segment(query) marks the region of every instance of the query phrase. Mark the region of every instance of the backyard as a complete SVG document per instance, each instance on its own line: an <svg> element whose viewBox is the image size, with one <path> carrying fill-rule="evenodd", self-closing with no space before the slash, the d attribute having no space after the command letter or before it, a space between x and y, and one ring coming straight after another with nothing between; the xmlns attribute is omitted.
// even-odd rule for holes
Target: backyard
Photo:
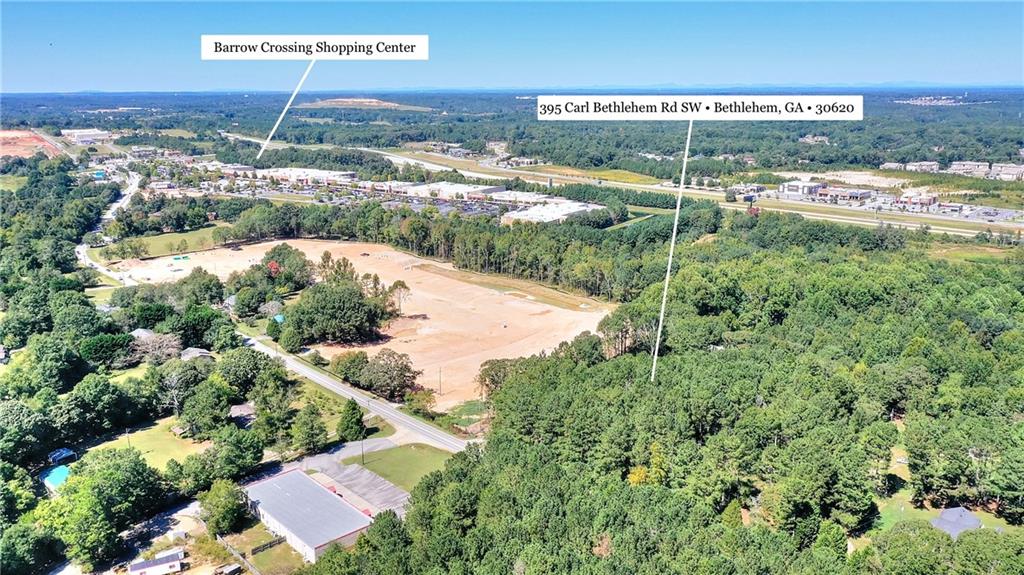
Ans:
<svg viewBox="0 0 1024 575"><path fill-rule="evenodd" d="M224 537L225 541L238 552L243 553L246 557L262 575L287 575L297 570L305 564L301 556L286 543L282 542L258 553L250 554L253 548L273 540L275 537L264 525L254 518L250 518L242 531Z"/></svg>
<svg viewBox="0 0 1024 575"><path fill-rule="evenodd" d="M188 455L202 451L207 445L178 437L170 430L176 420L173 416L161 419L154 422L131 430L127 434L121 433L117 437L91 447L88 451L93 451L102 449L131 447L140 451L146 462L151 466L161 471L165 469L167 464L170 459L181 461Z"/></svg>

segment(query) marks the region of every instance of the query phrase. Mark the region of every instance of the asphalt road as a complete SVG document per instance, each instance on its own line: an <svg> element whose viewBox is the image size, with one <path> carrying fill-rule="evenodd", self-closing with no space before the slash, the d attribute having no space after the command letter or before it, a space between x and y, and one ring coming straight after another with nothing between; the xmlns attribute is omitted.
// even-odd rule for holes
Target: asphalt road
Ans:
<svg viewBox="0 0 1024 575"><path fill-rule="evenodd" d="M281 352L254 339L248 338L247 343L259 351L281 359L289 370L305 377L317 384L341 396L354 399L371 413L415 432L436 446L454 452L463 451L469 443L399 410L393 404L373 397L340 382L333 377L325 374L313 368L291 355Z"/></svg>
<svg viewBox="0 0 1024 575"><path fill-rule="evenodd" d="M94 269L120 282L126 286L139 284L126 273L118 272L92 260L88 255L88 246L84 244L78 244L75 248L76 257L83 267ZM134 194L138 193L141 180L140 175L133 172L129 174L127 185L118 199L110 205L103 215L101 221L112 218L117 209L126 205ZM93 231L99 231L101 227L97 226Z"/></svg>

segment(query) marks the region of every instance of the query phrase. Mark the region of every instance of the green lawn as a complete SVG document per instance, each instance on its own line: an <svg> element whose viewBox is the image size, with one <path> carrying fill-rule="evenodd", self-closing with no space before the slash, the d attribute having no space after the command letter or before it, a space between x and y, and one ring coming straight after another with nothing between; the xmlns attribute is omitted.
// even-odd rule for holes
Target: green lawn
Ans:
<svg viewBox="0 0 1024 575"><path fill-rule="evenodd" d="M378 416L372 416L369 418L364 420L368 432L367 437L368 439L388 437L395 433L395 429L392 425L382 418Z"/></svg>
<svg viewBox="0 0 1024 575"><path fill-rule="evenodd" d="M94 305L101 305L109 303L111 297L114 291L119 288L115 287L105 287L101 288L89 288L85 290L85 295L91 300Z"/></svg>
<svg viewBox="0 0 1024 575"><path fill-rule="evenodd" d="M220 226L229 226L225 223L214 224L199 229L181 233L171 233L139 237L148 249L147 257L155 257L193 252L214 247L212 236L213 230ZM88 252L91 259L98 261L104 261L100 254L102 248L90 248Z"/></svg>
<svg viewBox="0 0 1024 575"><path fill-rule="evenodd" d="M122 448L130 446L140 451L148 464L159 470L164 470L168 461L172 458L182 462L187 455L200 452L204 449L204 445L190 440L177 437L169 430L176 418L168 417L143 427L137 428L126 435L122 434L113 439L92 447L87 451L92 451L109 448Z"/></svg>
<svg viewBox="0 0 1024 575"><path fill-rule="evenodd" d="M149 367L149 364L144 363L132 368L114 371L111 375L110 380L114 383L123 383L130 378L143 379Z"/></svg>
<svg viewBox="0 0 1024 575"><path fill-rule="evenodd" d="M15 191L21 187L26 182L28 178L24 176L0 175L0 190L7 191Z"/></svg>
<svg viewBox="0 0 1024 575"><path fill-rule="evenodd" d="M305 564L302 558L287 542L283 542L257 554L249 555L252 548L272 540L276 537L261 523L252 518L243 531L225 537L228 543L239 552L245 553L254 566L264 575L287 575L299 569Z"/></svg>
<svg viewBox="0 0 1024 575"><path fill-rule="evenodd" d="M655 215L653 214L631 214L629 219L614 225L606 229L611 230L620 229L634 224L652 217Z"/></svg>
<svg viewBox="0 0 1024 575"><path fill-rule="evenodd" d="M879 516L874 526L868 531L867 536L885 531L900 521L915 520L931 521L939 516L941 509L935 509L927 507L915 507L911 500L911 492L910 487L897 492L890 497L878 500ZM1024 529L1024 527L1010 525L1004 520L986 511L978 509L971 510L978 517L985 528L1000 528L1007 531Z"/></svg>
<svg viewBox="0 0 1024 575"><path fill-rule="evenodd" d="M433 471L442 469L446 460L452 455L447 452L424 444L411 444L384 450L367 453L365 467L371 471L384 478L406 491L411 491L423 476ZM360 464L360 455L342 460L343 464Z"/></svg>
<svg viewBox="0 0 1024 575"><path fill-rule="evenodd" d="M965 262L990 264L1004 262L1013 255L1013 248L971 244L936 243L927 247L925 251L929 257L955 262Z"/></svg>
<svg viewBox="0 0 1024 575"><path fill-rule="evenodd" d="M196 136L195 133L188 130L177 128L170 129L162 129L158 130L160 134L173 137L192 138Z"/></svg>

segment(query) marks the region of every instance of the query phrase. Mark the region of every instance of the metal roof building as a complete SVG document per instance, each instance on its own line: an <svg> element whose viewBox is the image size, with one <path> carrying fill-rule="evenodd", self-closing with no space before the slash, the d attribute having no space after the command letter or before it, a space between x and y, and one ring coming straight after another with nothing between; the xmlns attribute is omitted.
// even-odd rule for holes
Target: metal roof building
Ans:
<svg viewBox="0 0 1024 575"><path fill-rule="evenodd" d="M931 525L945 532L955 539L965 531L982 528L982 523L978 517L968 510L962 507L943 509L938 517L931 520Z"/></svg>
<svg viewBox="0 0 1024 575"><path fill-rule="evenodd" d="M370 518L300 470L292 470L248 485L245 489L251 508L269 530L280 536L309 562L314 562L333 543L346 546L354 544L360 534L368 528L371 522Z"/></svg>

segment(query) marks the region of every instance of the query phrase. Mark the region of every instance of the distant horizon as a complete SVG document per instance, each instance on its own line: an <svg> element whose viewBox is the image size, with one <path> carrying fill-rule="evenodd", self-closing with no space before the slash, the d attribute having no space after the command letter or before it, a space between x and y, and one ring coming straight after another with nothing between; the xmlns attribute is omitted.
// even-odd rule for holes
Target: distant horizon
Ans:
<svg viewBox="0 0 1024 575"><path fill-rule="evenodd" d="M863 90L876 91L899 90L928 90L932 89L951 90L999 90L1024 92L1024 86L1011 84L935 84L906 82L898 83L831 85L795 84L791 85L762 84L756 85L698 85L684 86L662 85L604 86L500 87L429 87L301 90L300 95L364 93L397 94L414 92L433 93L528 93L555 92L580 93L589 90L594 92L655 91L676 90L684 92L694 92L698 90L740 90L747 91L759 89L774 90L804 89L817 91L828 90ZM0 96L23 96L126 95L168 94L193 95L241 94L246 95L289 94L291 90L265 90L216 89L212 90L116 90L42 91L0 91Z"/></svg>

